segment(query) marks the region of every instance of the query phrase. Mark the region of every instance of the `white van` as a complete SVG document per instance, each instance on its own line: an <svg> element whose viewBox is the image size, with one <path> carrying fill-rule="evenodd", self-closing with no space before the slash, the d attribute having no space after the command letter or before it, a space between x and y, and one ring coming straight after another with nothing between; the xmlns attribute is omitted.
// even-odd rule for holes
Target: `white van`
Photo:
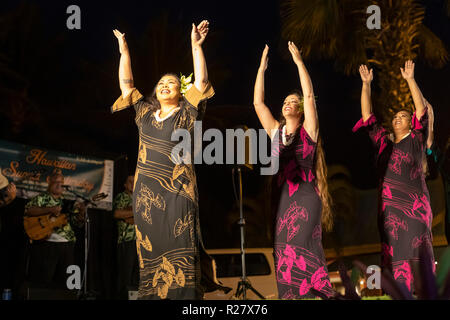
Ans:
<svg viewBox="0 0 450 320"><path fill-rule="evenodd" d="M274 265L273 248L245 248L246 264L246 274L252 287L264 297L269 300L278 299L278 294L276 280L276 274ZM243 299L242 295L236 296L237 292L237 288L242 275L241 264L241 254L239 248L227 249L213 249L205 250L215 259L217 270L217 279L221 282L223 286L232 288L231 292L225 293L219 290L204 294L204 300L224 300ZM329 272L330 281L334 290L344 295L345 290L338 271ZM249 288L246 292L246 298L250 300L256 300L261 299ZM360 294L361 287L357 285L356 290ZM351 277L351 270L347 272ZM365 279L360 279L357 281L362 281ZM330 263L335 262L333 259Z"/></svg>
<svg viewBox="0 0 450 320"><path fill-rule="evenodd" d="M278 296L274 266L273 248L245 248L246 268L246 273L248 280L253 288L265 298L270 300L279 298ZM215 260L217 268L217 279L225 286L233 289L226 294L219 290L205 294L204 300L218 300L243 299L242 295L236 296L237 292L237 288L242 276L241 257L241 253L239 248L233 249L212 249L206 250L208 254L212 256ZM246 289L246 298L252 300L257 300L261 299L250 289Z"/></svg>

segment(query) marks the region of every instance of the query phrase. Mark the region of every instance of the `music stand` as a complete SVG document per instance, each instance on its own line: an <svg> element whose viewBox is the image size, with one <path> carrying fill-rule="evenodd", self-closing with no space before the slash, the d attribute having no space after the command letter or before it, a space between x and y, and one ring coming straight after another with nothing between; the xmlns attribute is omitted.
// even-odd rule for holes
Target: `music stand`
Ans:
<svg viewBox="0 0 450 320"><path fill-rule="evenodd" d="M237 165L237 169L239 177L239 204L240 218L238 224L240 228L240 242L241 260L242 272L241 279L238 284L235 294L233 296L238 299L242 294L242 301L247 299L246 291L250 290L256 294L259 298L265 300L265 297L261 294L252 286L250 282L247 278L246 272L245 251L245 235L244 231L245 225L245 220L243 216L243 208L242 185L242 178L241 167ZM235 184L234 180L235 174L235 167L232 169L233 183L234 192L235 190ZM235 191L236 198L237 196Z"/></svg>

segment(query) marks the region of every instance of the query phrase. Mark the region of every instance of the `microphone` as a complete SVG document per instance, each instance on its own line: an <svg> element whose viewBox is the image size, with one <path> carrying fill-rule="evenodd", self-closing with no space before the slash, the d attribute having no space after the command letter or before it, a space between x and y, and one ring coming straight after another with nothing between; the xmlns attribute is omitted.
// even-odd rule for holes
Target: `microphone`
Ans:
<svg viewBox="0 0 450 320"><path fill-rule="evenodd" d="M252 150L252 143L256 143L250 138L252 136L246 136L244 141L244 145L242 147L244 148L243 153L244 151L244 162L246 163L241 164L237 164L237 166L243 168L247 170L253 170L253 165L254 164L250 163L250 159L251 155L250 154ZM249 129L246 125L242 124L238 124L240 125L236 125L232 128L235 130L240 129L244 131L244 133ZM241 147L236 144L234 148L235 148L234 151L236 155L237 153L237 147Z"/></svg>

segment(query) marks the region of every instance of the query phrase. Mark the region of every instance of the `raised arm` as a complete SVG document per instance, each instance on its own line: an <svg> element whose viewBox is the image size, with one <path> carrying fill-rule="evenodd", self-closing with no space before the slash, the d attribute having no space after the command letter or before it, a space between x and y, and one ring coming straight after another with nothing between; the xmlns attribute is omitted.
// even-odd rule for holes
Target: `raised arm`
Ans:
<svg viewBox="0 0 450 320"><path fill-rule="evenodd" d="M291 54L294 62L297 66L303 95L304 103L304 114L305 118L303 126L311 138L315 141L317 141L318 133L319 126L314 93L311 79L302 58L300 53L297 47L293 42L289 41L288 43L288 47Z"/></svg>
<svg viewBox="0 0 450 320"><path fill-rule="evenodd" d="M360 65L359 72L362 80L361 103L361 110L363 121L367 121L372 113L371 90L371 83L373 79L373 69L368 69L366 65Z"/></svg>
<svg viewBox="0 0 450 320"><path fill-rule="evenodd" d="M434 112L433 108L429 102L424 98L424 104L428 109L428 133L427 137L426 148L431 149L434 139Z"/></svg>
<svg viewBox="0 0 450 320"><path fill-rule="evenodd" d="M274 118L269 108L264 102L264 75L268 65L268 53L269 47L266 45L263 51L260 64L258 71L256 80L254 88L254 99L253 103L258 117L263 127L268 135L272 138L279 126L279 122Z"/></svg>
<svg viewBox="0 0 450 320"><path fill-rule="evenodd" d="M121 54L119 68L119 79L120 87L122 94L122 98L126 97L130 94L134 87L133 76L131 66L131 60L128 47L125 38L125 34L120 33L116 28L113 32L118 40L119 48Z"/></svg>
<svg viewBox="0 0 450 320"><path fill-rule="evenodd" d="M405 68L400 68L403 77L407 82L410 89L415 107L417 120L420 120L425 110L424 99L420 90L415 80L414 75L414 71L415 65L412 60L405 61Z"/></svg>
<svg viewBox="0 0 450 320"><path fill-rule="evenodd" d="M203 20L198 26L192 25L191 40L193 61L194 71L194 85L200 92L204 92L207 86L208 82L208 75L206 62L202 48L203 43L209 30L209 23L207 20Z"/></svg>

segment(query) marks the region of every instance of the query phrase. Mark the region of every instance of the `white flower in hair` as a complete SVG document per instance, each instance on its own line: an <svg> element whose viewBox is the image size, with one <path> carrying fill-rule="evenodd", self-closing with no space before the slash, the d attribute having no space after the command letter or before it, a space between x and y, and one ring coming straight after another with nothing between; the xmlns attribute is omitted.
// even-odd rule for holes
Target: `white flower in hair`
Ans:
<svg viewBox="0 0 450 320"><path fill-rule="evenodd" d="M180 91L182 95L186 95L184 94L191 88L193 84L191 83L193 75L193 73L192 73L187 77L183 76L185 75L180 74L180 78L181 86Z"/></svg>

